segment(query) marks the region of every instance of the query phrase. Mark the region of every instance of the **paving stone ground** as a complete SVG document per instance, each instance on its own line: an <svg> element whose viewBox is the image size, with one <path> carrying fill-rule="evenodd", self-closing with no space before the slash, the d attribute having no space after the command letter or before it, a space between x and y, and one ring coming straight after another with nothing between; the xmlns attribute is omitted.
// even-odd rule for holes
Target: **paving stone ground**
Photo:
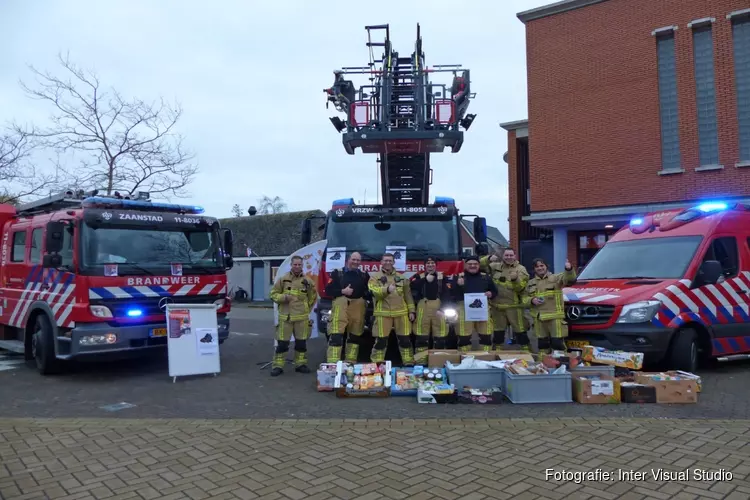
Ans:
<svg viewBox="0 0 750 500"><path fill-rule="evenodd" d="M151 420L25 419L0 419L0 498L7 500L173 499L233 499L354 499L469 500L492 499L712 499L747 500L750 496L750 420L597 419L593 418L546 419L362 420ZM653 480L651 473L656 470L724 472L723 480ZM586 481L548 479L546 471L600 474ZM629 481L618 477L618 471L641 471L647 478Z"/></svg>

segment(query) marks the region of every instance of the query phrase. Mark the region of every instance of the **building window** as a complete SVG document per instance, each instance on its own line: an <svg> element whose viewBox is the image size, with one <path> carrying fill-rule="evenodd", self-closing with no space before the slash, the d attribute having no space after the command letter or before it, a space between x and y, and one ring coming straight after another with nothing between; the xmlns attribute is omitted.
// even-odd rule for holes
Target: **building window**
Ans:
<svg viewBox="0 0 750 500"><path fill-rule="evenodd" d="M711 25L693 28L693 37L694 67L696 90L697 118L700 161L701 166L719 165L719 155L714 74L714 60L712 34Z"/></svg>
<svg viewBox="0 0 750 500"><path fill-rule="evenodd" d="M675 52L674 31L670 31L657 36L658 82L660 114L662 156L662 170L667 171L677 171L681 170L678 118L678 101Z"/></svg>
<svg viewBox="0 0 750 500"><path fill-rule="evenodd" d="M732 26L734 50L734 61L739 129L739 162L750 162L750 14L733 20Z"/></svg>

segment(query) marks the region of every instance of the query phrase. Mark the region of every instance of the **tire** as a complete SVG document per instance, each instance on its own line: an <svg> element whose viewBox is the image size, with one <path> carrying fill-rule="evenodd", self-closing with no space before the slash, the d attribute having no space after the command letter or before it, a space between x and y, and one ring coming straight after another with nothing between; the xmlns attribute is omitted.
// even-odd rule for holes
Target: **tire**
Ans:
<svg viewBox="0 0 750 500"><path fill-rule="evenodd" d="M54 346L53 331L49 318L46 314L38 314L35 320L32 338L32 352L36 365L37 369L41 375L52 375L61 372L61 362L56 358Z"/></svg>
<svg viewBox="0 0 750 500"><path fill-rule="evenodd" d="M699 355L698 334L693 328L686 328L677 332L672 342L669 355L669 368L676 370L680 370L692 373L697 372L699 361Z"/></svg>

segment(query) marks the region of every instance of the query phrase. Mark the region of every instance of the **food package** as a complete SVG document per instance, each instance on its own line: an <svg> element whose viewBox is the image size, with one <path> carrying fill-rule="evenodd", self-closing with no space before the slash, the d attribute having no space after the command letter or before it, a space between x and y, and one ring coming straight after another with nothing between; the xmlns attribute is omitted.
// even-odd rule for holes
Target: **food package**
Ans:
<svg viewBox="0 0 750 500"><path fill-rule="evenodd" d="M593 363L618 366L634 370L638 370L642 369L644 354L636 352L612 351L599 347L588 345L584 347L583 360Z"/></svg>
<svg viewBox="0 0 750 500"><path fill-rule="evenodd" d="M320 392L330 392L334 390L337 365L334 363L322 363L317 370L317 390Z"/></svg>

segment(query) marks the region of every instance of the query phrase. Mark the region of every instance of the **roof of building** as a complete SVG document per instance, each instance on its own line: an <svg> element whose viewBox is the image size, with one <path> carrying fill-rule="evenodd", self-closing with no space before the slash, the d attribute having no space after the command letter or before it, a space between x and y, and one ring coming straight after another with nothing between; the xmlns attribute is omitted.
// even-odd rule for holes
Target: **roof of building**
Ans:
<svg viewBox="0 0 750 500"><path fill-rule="evenodd" d="M508 241L498 228L488 225L487 230L488 243L493 247L506 247L510 244ZM468 233L473 239L473 222L466 219L461 219L462 224Z"/></svg>
<svg viewBox="0 0 750 500"><path fill-rule="evenodd" d="M603 2L608 0L564 0L518 13L517 16L522 22L526 23L530 21L558 14L565 12L582 8L591 5Z"/></svg>
<svg viewBox="0 0 750 500"><path fill-rule="evenodd" d="M499 126L504 129L508 131L516 130L528 127L528 119L520 120L500 123Z"/></svg>
<svg viewBox="0 0 750 500"><path fill-rule="evenodd" d="M252 250L254 256L289 256L302 247L300 243L302 222L309 216L319 216L324 218L326 214L320 210L309 210L307 211L287 212L275 214L248 216L220 219L221 226L232 230L234 234L234 245L233 254L237 257L247 257L247 247ZM322 240L324 232L318 228L323 224L322 218L317 225L317 218L312 225L312 242Z"/></svg>

